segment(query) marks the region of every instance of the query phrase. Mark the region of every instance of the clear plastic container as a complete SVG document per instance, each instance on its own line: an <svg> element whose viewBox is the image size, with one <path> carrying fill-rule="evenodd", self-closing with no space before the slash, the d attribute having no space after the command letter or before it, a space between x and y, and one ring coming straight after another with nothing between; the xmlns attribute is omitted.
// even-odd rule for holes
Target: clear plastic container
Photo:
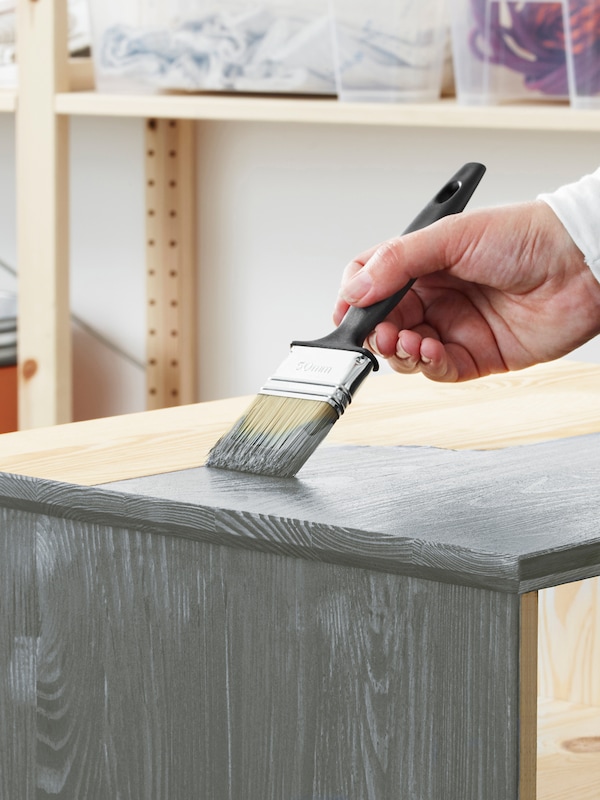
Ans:
<svg viewBox="0 0 600 800"><path fill-rule="evenodd" d="M570 77L570 91L571 103L574 107L600 109L600 0L568 0L566 26L568 31L567 44L567 52Z"/></svg>
<svg viewBox="0 0 600 800"><path fill-rule="evenodd" d="M403 102L432 101L440 98L443 66L447 36L446 0L337 0L331 0L334 35L334 53L338 98L343 101Z"/></svg>
<svg viewBox="0 0 600 800"><path fill-rule="evenodd" d="M570 97L565 40L565 22L566 0L533 0L514 2L506 0L451 0L453 58L457 97L459 102L467 104L487 104L528 99L566 100Z"/></svg>
<svg viewBox="0 0 600 800"><path fill-rule="evenodd" d="M336 94L328 0L181 0L89 0L93 41L92 49L98 90L108 92L220 91Z"/></svg>

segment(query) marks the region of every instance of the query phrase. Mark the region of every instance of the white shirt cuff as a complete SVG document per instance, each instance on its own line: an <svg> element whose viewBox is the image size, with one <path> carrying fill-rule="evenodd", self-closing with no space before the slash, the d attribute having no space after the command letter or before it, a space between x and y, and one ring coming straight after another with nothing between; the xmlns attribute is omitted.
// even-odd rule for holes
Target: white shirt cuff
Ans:
<svg viewBox="0 0 600 800"><path fill-rule="evenodd" d="M578 181L561 187L553 193L541 194L537 197L548 204L560 220L577 246L582 251L586 262L596 277L600 282L600 168L593 173L585 176Z"/></svg>

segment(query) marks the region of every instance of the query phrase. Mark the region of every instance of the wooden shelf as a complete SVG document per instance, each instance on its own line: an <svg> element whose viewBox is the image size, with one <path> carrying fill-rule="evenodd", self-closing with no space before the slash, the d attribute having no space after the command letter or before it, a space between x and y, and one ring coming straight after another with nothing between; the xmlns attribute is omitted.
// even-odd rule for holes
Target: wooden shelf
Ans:
<svg viewBox="0 0 600 800"><path fill-rule="evenodd" d="M600 110L584 110L574 109L565 104L520 104L496 106L464 106L451 99L445 99L435 103L413 104L388 104L344 103L332 98L223 95L188 95L174 94L154 95L106 94L90 91L56 94L55 109L58 114L211 120L261 121L280 122L343 124L383 125L411 127L431 127L589 132L600 132Z"/></svg>

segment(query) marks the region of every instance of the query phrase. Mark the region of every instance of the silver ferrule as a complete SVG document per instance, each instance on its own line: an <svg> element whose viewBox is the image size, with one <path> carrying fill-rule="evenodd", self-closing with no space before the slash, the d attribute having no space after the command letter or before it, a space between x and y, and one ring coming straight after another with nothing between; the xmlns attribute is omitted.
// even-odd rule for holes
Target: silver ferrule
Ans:
<svg viewBox="0 0 600 800"><path fill-rule="evenodd" d="M261 394L325 401L334 407L340 416L345 411L358 387L371 371L373 367L372 361L366 356L356 351L349 351L319 347L308 347L294 344L288 357L260 390Z"/></svg>

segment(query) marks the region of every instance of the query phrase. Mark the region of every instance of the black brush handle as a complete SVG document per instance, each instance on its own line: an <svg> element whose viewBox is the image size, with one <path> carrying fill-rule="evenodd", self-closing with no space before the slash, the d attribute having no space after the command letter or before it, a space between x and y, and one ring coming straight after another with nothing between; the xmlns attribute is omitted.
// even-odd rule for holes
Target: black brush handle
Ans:
<svg viewBox="0 0 600 800"><path fill-rule="evenodd" d="M364 341L377 325L387 317L413 285L416 279L411 279L398 291L391 296L364 308L351 307L338 327L322 339L306 342L293 341L293 345L324 347L336 349L357 350L366 355L374 362L374 368L378 368L377 361L371 353L363 348ZM446 216L463 211L485 173L485 167L481 164L473 162L466 164L456 172L404 231L403 235L421 229Z"/></svg>

